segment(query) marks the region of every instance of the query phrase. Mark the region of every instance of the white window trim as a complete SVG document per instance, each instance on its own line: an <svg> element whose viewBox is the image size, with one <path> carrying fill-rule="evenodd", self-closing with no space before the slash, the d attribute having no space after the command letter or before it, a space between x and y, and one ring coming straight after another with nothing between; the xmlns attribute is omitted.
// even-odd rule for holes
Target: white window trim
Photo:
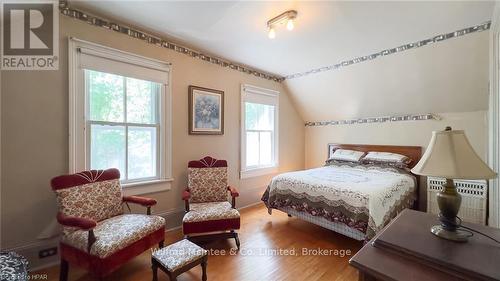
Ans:
<svg viewBox="0 0 500 281"><path fill-rule="evenodd" d="M241 85L240 105L241 115L240 119L241 137L240 154L241 164L240 178L243 179L267 175L270 174L277 173L279 169L279 92L272 90L250 85L246 84ZM274 165L265 167L249 168L246 167L246 133L245 110L246 92L250 92L275 97L277 101L275 107L275 114L274 118L275 122L274 151Z"/></svg>
<svg viewBox="0 0 500 281"><path fill-rule="evenodd" d="M489 150L488 161L490 166L495 172L500 173L500 124L499 120L500 116L500 80L499 82L500 73L500 3L497 2L494 9L491 26L490 39L490 85L489 108ZM500 180L497 178L489 181L489 220L488 225L494 227L500 228Z"/></svg>
<svg viewBox="0 0 500 281"><path fill-rule="evenodd" d="M105 58L167 72L166 82L162 91L163 95L160 106L160 126L164 129L160 131L160 141L161 143L158 155L160 159L159 178L155 179L137 182L131 182L121 185L124 187L123 191L125 195L132 195L143 194L167 190L171 190L172 174L172 107L171 84L171 67L170 63L144 57L130 53L107 47L72 37L68 41L68 62L69 84L69 172L74 173L85 170L87 158L86 153L86 135L84 131L85 125L85 93L80 91L85 88L79 84L84 82L84 71L80 68L79 55L79 50L83 48Z"/></svg>

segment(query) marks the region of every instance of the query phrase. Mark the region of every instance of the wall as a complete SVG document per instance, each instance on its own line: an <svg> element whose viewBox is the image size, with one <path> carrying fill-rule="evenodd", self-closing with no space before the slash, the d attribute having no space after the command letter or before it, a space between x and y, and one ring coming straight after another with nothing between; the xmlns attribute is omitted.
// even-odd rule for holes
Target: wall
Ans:
<svg viewBox="0 0 500 281"><path fill-rule="evenodd" d="M483 31L409 50L377 58L371 61L359 63L334 70L285 81L305 121L317 121L415 113L460 112L488 110L488 97L489 31ZM414 38L418 40L426 38ZM397 46L385 46L391 48ZM361 56L369 54L358 54Z"/></svg>
<svg viewBox="0 0 500 281"><path fill-rule="evenodd" d="M5 71L1 73L2 107L1 132L2 150L1 243L1 249L37 243L36 237L53 222L57 210L55 198L48 183L52 177L68 172L68 85L67 62L67 41L70 36L172 63L173 123L173 174L174 180L171 191L147 195L159 201L153 212L167 215L169 228L177 225L182 212L181 192L186 186L186 167L189 160L198 159L206 155L228 160L229 166L229 183L241 189L238 207L258 202L263 191L271 176L239 180L240 120L240 84L245 83L280 91L280 172L302 169L304 164L304 126L284 87L280 84L221 67L168 50L156 47L120 34L92 26L80 21L60 16L60 69L56 71ZM188 136L188 85L196 85L225 91L225 134L221 136Z"/></svg>
<svg viewBox="0 0 500 281"><path fill-rule="evenodd" d="M438 113L442 120L409 121L363 124L344 125L317 127L306 127L306 139L305 143L306 163L306 168L317 167L323 165L327 157L327 143L377 144L392 145L407 145L420 146L425 149L429 143L432 131L437 130L443 130L446 126L450 126L454 129L461 130L465 130L467 137L478 154L484 159L486 159L487 151L487 111L477 111L473 112L453 113ZM420 190L420 207L423 208L426 203L425 199L426 195L425 184L423 181Z"/></svg>

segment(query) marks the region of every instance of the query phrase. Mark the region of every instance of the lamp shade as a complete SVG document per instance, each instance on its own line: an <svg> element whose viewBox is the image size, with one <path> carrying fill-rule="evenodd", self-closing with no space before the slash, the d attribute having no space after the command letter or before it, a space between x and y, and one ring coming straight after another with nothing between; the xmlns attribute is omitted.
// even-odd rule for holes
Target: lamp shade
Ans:
<svg viewBox="0 0 500 281"><path fill-rule="evenodd" d="M476 153L470 144L463 130L452 130L448 127L445 131L434 131L429 144L424 154L420 160L411 171L415 174L429 176L441 177L451 179L490 179L496 177L496 173L486 165Z"/></svg>

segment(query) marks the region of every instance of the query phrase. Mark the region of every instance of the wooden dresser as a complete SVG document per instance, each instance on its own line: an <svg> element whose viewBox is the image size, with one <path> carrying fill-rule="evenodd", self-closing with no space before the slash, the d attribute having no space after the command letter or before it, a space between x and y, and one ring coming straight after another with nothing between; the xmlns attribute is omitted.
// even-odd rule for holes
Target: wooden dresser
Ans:
<svg viewBox="0 0 500 281"><path fill-rule="evenodd" d="M500 280L500 245L476 232L467 243L458 243L442 239L433 235L429 230L432 225L438 224L437 216L431 214L410 210L405 210L400 214L357 253L350 259L350 264L359 270L361 280L400 280L417 281L424 280L428 281L457 280ZM467 226L500 240L500 230L480 225L463 223Z"/></svg>

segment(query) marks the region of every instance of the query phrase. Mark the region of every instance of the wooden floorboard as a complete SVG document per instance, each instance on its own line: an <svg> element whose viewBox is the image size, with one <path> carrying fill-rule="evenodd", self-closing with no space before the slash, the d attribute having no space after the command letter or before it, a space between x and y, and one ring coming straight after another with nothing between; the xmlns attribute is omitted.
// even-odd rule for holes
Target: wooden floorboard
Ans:
<svg viewBox="0 0 500 281"><path fill-rule="evenodd" d="M264 205L257 205L241 210L242 223L240 232L241 248L239 252L235 251L234 239L204 244L204 248L229 252L233 249L233 254L219 255L211 255L208 260L207 274L209 280L241 280L245 281L264 280L332 280L345 281L358 279L358 272L348 264L349 258L362 247L362 243L331 231L296 218L290 218L284 213L274 210L272 215L268 214ZM151 252L147 251L134 259L109 276L104 280L118 280L123 281L152 280L150 265ZM333 255L303 255L303 249L314 250L351 250L351 255L342 257ZM83 271L70 265L69 281L80 281L95 280ZM201 267L199 266L177 277L179 281L201 280ZM34 273L47 275L48 280L58 280L59 267L55 266ZM181 229L166 233L166 244L170 244L183 238ZM296 256L279 255L278 249L289 250L295 249ZM159 271L159 281L167 281L168 277Z"/></svg>

